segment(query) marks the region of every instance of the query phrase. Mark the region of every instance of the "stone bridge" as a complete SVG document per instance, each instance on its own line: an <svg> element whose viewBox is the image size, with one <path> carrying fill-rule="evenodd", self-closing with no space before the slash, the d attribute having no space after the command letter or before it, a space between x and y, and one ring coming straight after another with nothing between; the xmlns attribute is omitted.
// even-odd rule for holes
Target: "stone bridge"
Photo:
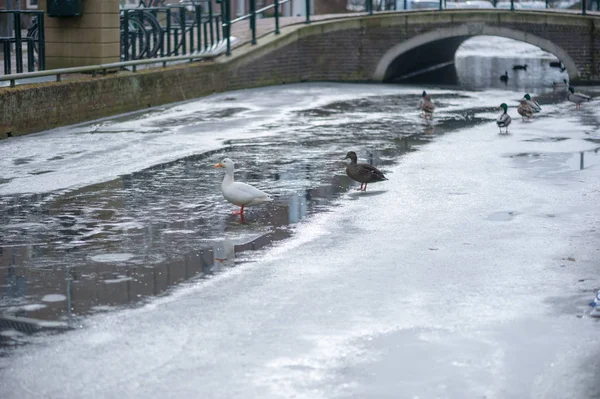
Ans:
<svg viewBox="0 0 600 399"><path fill-rule="evenodd" d="M405 12L393 12L367 16L348 17L316 22L310 25L285 27L279 37L271 33L260 38L258 46L234 50L233 58L241 57L235 76L246 79L262 75L261 81L275 83L281 82L330 80L335 81L385 81L436 65L451 62L458 47L470 37L481 35L501 36L529 43L553 54L564 63L571 81L580 83L600 81L600 15L581 15L548 11L487 10L472 10Z"/></svg>

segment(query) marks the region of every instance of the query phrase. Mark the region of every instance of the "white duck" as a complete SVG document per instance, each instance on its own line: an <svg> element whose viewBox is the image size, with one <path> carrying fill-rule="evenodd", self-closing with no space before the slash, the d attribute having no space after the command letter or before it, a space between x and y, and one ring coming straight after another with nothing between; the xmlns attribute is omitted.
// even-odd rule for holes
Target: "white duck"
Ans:
<svg viewBox="0 0 600 399"><path fill-rule="evenodd" d="M214 168L226 168L226 173L221 185L221 188L224 198L231 203L241 207L240 211L233 212L233 214L238 214L243 215L244 211L244 207L258 205L267 202L272 201L272 199L269 195L254 187L244 183L234 181L234 163L230 158L226 158L214 166Z"/></svg>

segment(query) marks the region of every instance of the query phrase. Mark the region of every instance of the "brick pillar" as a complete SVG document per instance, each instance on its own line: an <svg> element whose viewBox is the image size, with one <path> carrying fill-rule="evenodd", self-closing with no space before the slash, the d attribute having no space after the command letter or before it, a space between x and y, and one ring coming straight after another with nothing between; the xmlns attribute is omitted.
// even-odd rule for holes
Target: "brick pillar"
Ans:
<svg viewBox="0 0 600 399"><path fill-rule="evenodd" d="M120 61L120 17L119 0L83 0L83 15L76 17L53 17L45 16L46 64L47 69L51 69L102 64ZM39 0L39 9L47 11L47 0Z"/></svg>

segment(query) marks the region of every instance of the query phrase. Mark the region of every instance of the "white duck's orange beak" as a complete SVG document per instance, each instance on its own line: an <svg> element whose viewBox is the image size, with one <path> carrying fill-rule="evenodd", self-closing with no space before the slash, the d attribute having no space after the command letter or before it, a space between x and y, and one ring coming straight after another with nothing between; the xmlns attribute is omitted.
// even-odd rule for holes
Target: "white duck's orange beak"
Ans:
<svg viewBox="0 0 600 399"><path fill-rule="evenodd" d="M224 166L220 163L219 163L213 166L215 167L212 168L223 168Z"/></svg>

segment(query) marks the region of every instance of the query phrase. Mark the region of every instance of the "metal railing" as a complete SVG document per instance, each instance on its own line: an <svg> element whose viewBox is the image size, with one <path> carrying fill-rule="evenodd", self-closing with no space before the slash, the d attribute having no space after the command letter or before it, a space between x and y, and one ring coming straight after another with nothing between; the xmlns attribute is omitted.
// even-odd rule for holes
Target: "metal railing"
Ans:
<svg viewBox="0 0 600 399"><path fill-rule="evenodd" d="M25 69L30 72L36 71L36 65L38 70L45 70L45 64L44 14L44 11L22 10L0 10L0 17L5 17L13 24L7 36L0 36L0 46L3 58L3 70L6 75L11 74L13 70L13 62L17 73L23 73ZM24 16L32 18L31 25L27 30L26 35L23 35L23 30L22 22Z"/></svg>
<svg viewBox="0 0 600 399"><path fill-rule="evenodd" d="M213 11L213 2L209 0L193 0L190 4L174 6L145 7L122 9L120 21L121 45L121 59L125 61L131 60L173 56L209 51L217 46L222 40L222 15ZM145 5L144 1L139 4Z"/></svg>
<svg viewBox="0 0 600 399"><path fill-rule="evenodd" d="M132 72L136 72L138 66L153 64L162 64L163 67L167 67L168 63L189 61L190 62L201 60L211 59L219 55L216 53L203 53L201 54L187 55L158 58L139 60L87 66L56 69L26 73L21 73L4 76L0 76L0 82L6 81L10 81L10 87L15 87L18 80L47 77L54 76L56 82L62 81L62 75L89 73L95 78L98 72L105 77L108 73L108 71L121 70L127 67L132 67Z"/></svg>
<svg viewBox="0 0 600 399"><path fill-rule="evenodd" d="M226 55L231 55L231 25L245 20L249 20L251 32L251 44L255 45L257 43L256 39L257 33L257 23L256 25L257 16L263 16L262 14L273 9L274 29L274 34L280 34L280 13L283 5L287 3L292 3L293 0L271 0L273 3L258 9L256 7L256 0L249 0L249 13L238 17L232 20L230 19L231 11L231 0L216 0L221 6L221 15L223 15L223 35L226 41ZM302 0L305 4L304 10L306 18L305 23L310 23L311 5L311 0Z"/></svg>
<svg viewBox="0 0 600 399"><path fill-rule="evenodd" d="M355 11L362 11L371 14L378 11L429 10L437 10L441 11L459 9L504 9L513 11L520 10L546 10L550 9L559 10L580 10L582 15L586 15L588 10L595 11L600 10L600 0L488 0L465 1L445 0L350 0L351 8Z"/></svg>
<svg viewBox="0 0 600 399"><path fill-rule="evenodd" d="M372 15L378 12L421 10L440 10L438 11L461 9L501 9L514 11L519 10L543 10L554 9L568 11L580 10L582 15L586 15L588 10L600 11L600 0L493 0L461 1L435 0L348 0L345 11L349 13L356 12ZM231 55L231 47L230 40L232 25L248 19L250 23L251 37L250 41L253 45L257 43L257 18L266 18L266 11L273 10L274 34L280 34L280 21L282 5L289 3L304 2L304 9L305 23L311 23L311 0L266 0L268 4L262 8L256 9L257 0L249 0L249 9L247 13L230 20L231 10L231 0L216 0L220 5L223 18L223 35L226 41L226 54Z"/></svg>
<svg viewBox="0 0 600 399"><path fill-rule="evenodd" d="M0 81L10 81L10 86L14 87L17 80L53 76L60 82L62 75L85 73L95 74L100 71L104 74L109 70L131 67L135 73L137 65L160 64L164 66L171 62L191 61L212 58L220 54L224 46L226 55L231 55L231 29L233 25L245 20L249 20L251 33L250 44L257 44L257 18L273 19L274 29L263 32L280 34L280 21L282 6L287 3L302 2L304 6L303 22L307 24L311 23L311 13L310 0L265 0L268 4L256 9L257 0L250 0L249 13L231 20L231 0L216 0L222 10L219 15L211 11L210 0L189 0L193 2L191 12L190 5L170 7L153 7L138 9L129 9L121 14L123 19L127 16L138 20L140 33L136 37L130 34L122 35L122 48L130 50L122 52L125 62L81 67L60 69L43 72L45 59L44 54L43 15L38 17L39 35L32 41L39 44L39 72L19 73L8 76L0 76ZM457 2L445 0L356 0L352 2L354 8L348 11L364 15L395 10L404 10L409 11L466 8L473 7L453 7ZM146 27L148 16L173 15L179 15L178 29L171 26L172 33L168 29L157 31ZM525 8L521 5L527 3L514 0L481 0L471 3L480 3L486 1L491 4L490 8L517 10ZM571 5L572 15L574 6L585 15L587 9L600 8L600 0L587 0L587 4L577 3ZM162 40L153 58L139 59L142 52L146 50L146 56L152 54L146 49L154 46L155 41ZM557 7L558 1L574 1L572 0L545 0L543 9ZM40 11L19 11L23 13L36 14ZM191 55L171 55L186 52ZM165 18L165 23L160 25L169 28ZM123 26L129 26L129 21L125 21ZM187 36L177 36L184 31ZM179 7L185 7L186 11L181 11ZM32 39L25 39L29 44ZM156 58L159 53L163 58ZM195 7L206 7L199 10ZM139 40L145 40L141 45ZM300 22L295 18L294 23ZM348 13L340 16L346 17Z"/></svg>

